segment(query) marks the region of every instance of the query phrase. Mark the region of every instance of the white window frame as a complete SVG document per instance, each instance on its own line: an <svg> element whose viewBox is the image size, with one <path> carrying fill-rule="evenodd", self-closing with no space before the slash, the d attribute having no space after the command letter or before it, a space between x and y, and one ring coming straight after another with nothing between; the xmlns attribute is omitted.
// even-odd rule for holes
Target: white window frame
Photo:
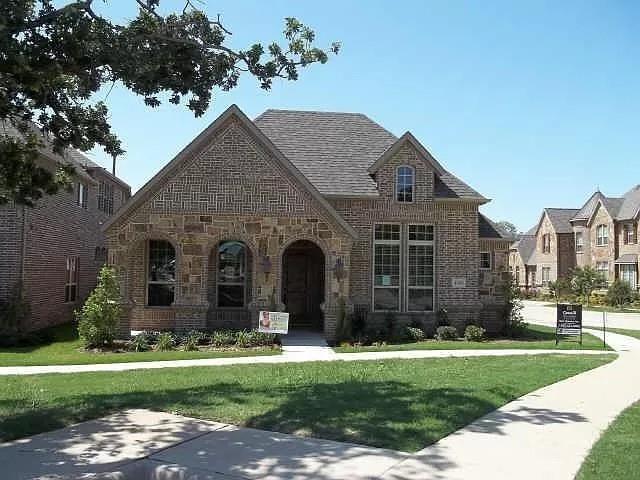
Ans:
<svg viewBox="0 0 640 480"><path fill-rule="evenodd" d="M596 246L608 246L609 242L609 226L605 224L601 224L596 227ZM601 233L602 230L602 235Z"/></svg>
<svg viewBox="0 0 640 480"><path fill-rule="evenodd" d="M371 307L373 312L385 312L389 311L398 313L402 311L402 289L403 273L402 269L403 263L402 259L403 253L402 245L403 231L402 224L393 222L380 222L374 224L372 230L372 240L373 240L371 253L372 261L372 271L371 269L372 277L372 290ZM388 286L376 285L375 278L375 269L376 265L375 252L377 244L384 245L398 245L399 249L398 267L399 269L399 281L397 286ZM398 289L398 304L396 310L382 309L376 309L375 294L376 289ZM377 240L375 236L376 227L381 225L394 225L399 227L399 240Z"/></svg>
<svg viewBox="0 0 640 480"><path fill-rule="evenodd" d="M216 308L227 310L243 310L247 308L247 281L248 273L247 269L248 265L248 248L245 242L238 240L225 240L217 243L216 254L216 273L215 271L216 279ZM220 261L220 247L227 243L238 243L242 245L244 250L242 269L244 278L245 279L241 282L220 281L219 275ZM220 306L220 286L243 286L243 302L242 306Z"/></svg>
<svg viewBox="0 0 640 480"><path fill-rule="evenodd" d="M403 296L407 313L421 313L434 311L435 307L436 265L435 230L435 226L428 224L420 224L412 223L406 225L405 232L406 243L405 264L405 269L403 273L401 270L401 276L400 285L405 285ZM432 274L432 286L413 286L409 285L409 250L411 246L431 246L433 251ZM409 310L409 290L431 290L432 296L432 310ZM409 226L423 226L432 229L432 240L409 240Z"/></svg>
<svg viewBox="0 0 640 480"><path fill-rule="evenodd" d="M634 244L636 243L635 233L635 229L633 224L624 224L623 227L623 241L625 245Z"/></svg>
<svg viewBox="0 0 640 480"><path fill-rule="evenodd" d="M65 283L65 299L64 303L74 303L77 301L79 294L78 290L79 286L79 256L66 256ZM72 287L74 288L73 293L73 299L70 293Z"/></svg>
<svg viewBox="0 0 640 480"><path fill-rule="evenodd" d="M575 249L576 253L583 253L584 251L584 237L583 232L576 232L575 235Z"/></svg>
<svg viewBox="0 0 640 480"><path fill-rule="evenodd" d="M415 168L410 165L401 165L395 168L394 194L395 202L402 203L415 203L415 186L416 182L415 173ZM400 169L404 169L405 167L411 171L411 200L399 200L399 193Z"/></svg>
<svg viewBox="0 0 640 480"><path fill-rule="evenodd" d="M480 270L492 270L493 266L493 260L492 255L490 251L481 251L480 254ZM487 267L483 267L483 255L487 255L489 260L489 266Z"/></svg>
<svg viewBox="0 0 640 480"><path fill-rule="evenodd" d="M88 188L83 182L78 182L77 184L76 201L77 205L84 209L87 209Z"/></svg>

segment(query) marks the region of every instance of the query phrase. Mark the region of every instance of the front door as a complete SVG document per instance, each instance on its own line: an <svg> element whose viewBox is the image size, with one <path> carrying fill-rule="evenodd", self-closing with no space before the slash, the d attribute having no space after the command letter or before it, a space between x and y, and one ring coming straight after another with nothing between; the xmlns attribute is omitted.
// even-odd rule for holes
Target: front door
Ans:
<svg viewBox="0 0 640 480"><path fill-rule="evenodd" d="M311 242L301 241L293 244L285 251L283 270L283 301L290 316L290 326L294 328L322 328L322 316L320 305L323 300L324 280L323 270L324 266L323 256L321 250Z"/></svg>

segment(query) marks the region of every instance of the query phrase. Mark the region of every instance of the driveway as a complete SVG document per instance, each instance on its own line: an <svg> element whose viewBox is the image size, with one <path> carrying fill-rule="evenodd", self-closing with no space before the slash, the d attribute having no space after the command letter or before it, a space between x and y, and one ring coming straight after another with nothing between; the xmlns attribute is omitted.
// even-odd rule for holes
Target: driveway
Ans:
<svg viewBox="0 0 640 480"><path fill-rule="evenodd" d="M547 306L550 302L529 301L525 299L523 313L525 320L529 323L556 327L556 311L555 307ZM640 330L640 313L606 313L606 326L609 328L617 328L635 330ZM583 326L589 327L602 327L603 323L603 313L586 310L583 310Z"/></svg>

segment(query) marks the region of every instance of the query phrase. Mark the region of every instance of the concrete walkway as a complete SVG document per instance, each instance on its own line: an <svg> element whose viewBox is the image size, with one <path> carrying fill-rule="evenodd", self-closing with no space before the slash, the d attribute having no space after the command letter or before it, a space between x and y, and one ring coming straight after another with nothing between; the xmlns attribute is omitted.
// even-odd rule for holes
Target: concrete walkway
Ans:
<svg viewBox="0 0 640 480"><path fill-rule="evenodd" d="M552 306L546 306L551 302L529 301L525 300L524 303L523 315L526 321L530 323L555 327L556 323L556 309ZM635 330L640 330L640 312L636 313L606 313L606 322L607 328L617 328ZM583 325L586 327L596 327L601 328L603 323L603 316L602 312L583 310Z"/></svg>
<svg viewBox="0 0 640 480"><path fill-rule="evenodd" d="M40 478L84 478L122 480L182 480L283 479L312 480L364 479L397 480L491 479L496 480L519 479L572 480L589 450L600 434L623 409L640 398L640 341L610 333L609 342L622 353L614 362L530 393L481 418L451 435L415 454L243 428L146 410L133 410L6 444L0 445L0 463L6 478L21 480Z"/></svg>

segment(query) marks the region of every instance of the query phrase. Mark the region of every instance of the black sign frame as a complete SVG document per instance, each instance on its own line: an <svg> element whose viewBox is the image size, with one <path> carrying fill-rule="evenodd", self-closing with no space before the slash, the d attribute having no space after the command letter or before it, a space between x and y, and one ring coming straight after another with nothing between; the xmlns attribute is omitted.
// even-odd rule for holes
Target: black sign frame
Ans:
<svg viewBox="0 0 640 480"><path fill-rule="evenodd" d="M583 334L582 305L580 304L562 304L558 303L556 313L557 313L556 322L556 344L557 346L561 337L579 337L579 342L582 347Z"/></svg>

